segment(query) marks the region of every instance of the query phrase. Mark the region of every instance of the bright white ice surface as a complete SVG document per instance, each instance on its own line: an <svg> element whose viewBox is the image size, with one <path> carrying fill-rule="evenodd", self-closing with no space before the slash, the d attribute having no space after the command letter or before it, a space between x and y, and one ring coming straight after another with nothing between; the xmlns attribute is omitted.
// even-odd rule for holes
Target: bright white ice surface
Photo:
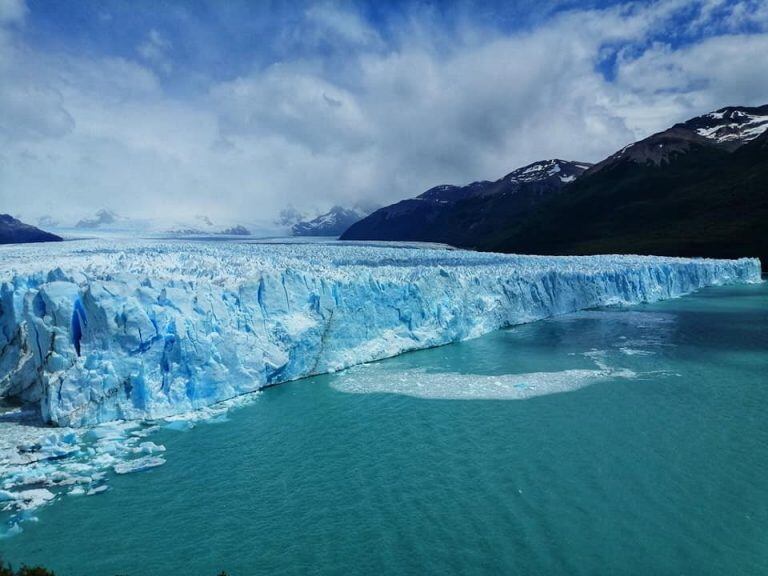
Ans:
<svg viewBox="0 0 768 576"><path fill-rule="evenodd" d="M708 285L760 281L760 264L755 258L730 261L627 256L537 257L426 249L340 245L263 245L221 242L128 241L117 243L102 240L0 248L0 396L12 397L39 408L44 420L62 426L81 426L116 420L158 418L197 409L273 384L480 335L505 326L606 304L629 304L675 297Z"/></svg>

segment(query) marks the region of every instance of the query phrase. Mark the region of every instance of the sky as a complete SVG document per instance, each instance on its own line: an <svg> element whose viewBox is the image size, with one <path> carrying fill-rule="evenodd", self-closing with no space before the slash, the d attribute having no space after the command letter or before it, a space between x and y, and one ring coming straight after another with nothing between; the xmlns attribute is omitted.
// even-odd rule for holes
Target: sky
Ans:
<svg viewBox="0 0 768 576"><path fill-rule="evenodd" d="M249 0L0 0L0 209L34 223L44 216L63 225L108 208L125 217L186 221L202 214L220 222L271 222L288 205L309 216L334 205L385 204L416 195L434 185L497 178L530 162L551 158L596 162L627 144L683 120L728 105L768 104L768 2L761 0L665 0L654 2L563 1L437 2L416 1L276 2Z"/></svg>

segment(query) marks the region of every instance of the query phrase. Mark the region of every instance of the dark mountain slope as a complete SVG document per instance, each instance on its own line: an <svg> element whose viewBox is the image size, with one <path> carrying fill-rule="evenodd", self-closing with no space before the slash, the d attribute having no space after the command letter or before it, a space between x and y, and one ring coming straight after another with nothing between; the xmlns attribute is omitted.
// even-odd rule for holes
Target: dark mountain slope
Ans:
<svg viewBox="0 0 768 576"><path fill-rule="evenodd" d="M545 198L559 191L568 183L575 180L590 164L563 161L555 159L535 163L517 170L494 182L486 181L475 182L465 186L444 185L435 187L412 199L408 199L378 210L352 226L340 238L344 240L386 240L443 242L459 246L473 245L479 237L486 237L494 233L511 219L523 216Z"/></svg>
<svg viewBox="0 0 768 576"><path fill-rule="evenodd" d="M26 224L7 214L0 214L0 244L45 242L62 241L61 237L44 231L30 225Z"/></svg>
<svg viewBox="0 0 768 576"><path fill-rule="evenodd" d="M415 240L443 242L463 247L536 254L643 253L665 255L727 257L759 256L768 268L768 199L768 105L756 107L730 106L686 121L625 147L592 167L554 160L530 165L496 182L478 182L465 187L442 186L378 211L350 228L341 238L348 239Z"/></svg>
<svg viewBox="0 0 768 576"><path fill-rule="evenodd" d="M524 222L512 222L505 232L483 240L478 246L484 249L540 254L645 253L660 255L726 257L759 256L765 267L768 263L768 135L763 124L754 124L746 137L735 137L729 125L701 128L695 119L632 146L647 150L665 143L672 149L657 161L646 154L617 154L596 166L568 188L567 193L558 195L539 205ZM690 133L697 130L725 133L726 139L695 137ZM768 106L750 110L768 114ZM685 125L692 128L675 138ZM739 109L729 108L712 114L718 114Z"/></svg>

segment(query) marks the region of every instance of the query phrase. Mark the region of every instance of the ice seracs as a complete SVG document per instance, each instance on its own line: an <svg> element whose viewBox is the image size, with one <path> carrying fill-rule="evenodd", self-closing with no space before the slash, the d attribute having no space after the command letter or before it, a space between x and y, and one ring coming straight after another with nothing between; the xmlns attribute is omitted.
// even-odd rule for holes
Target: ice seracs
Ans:
<svg viewBox="0 0 768 576"><path fill-rule="evenodd" d="M600 305L651 301L677 296L713 284L760 281L758 260L701 260L628 256L534 257L443 250L319 245L262 245L214 242L135 241L117 245L96 240L35 247L4 248L0 273L0 394L38 409L45 421L61 426L81 426L116 420L153 419L199 409L270 385L484 334L497 328ZM98 441L108 443L109 427Z"/></svg>

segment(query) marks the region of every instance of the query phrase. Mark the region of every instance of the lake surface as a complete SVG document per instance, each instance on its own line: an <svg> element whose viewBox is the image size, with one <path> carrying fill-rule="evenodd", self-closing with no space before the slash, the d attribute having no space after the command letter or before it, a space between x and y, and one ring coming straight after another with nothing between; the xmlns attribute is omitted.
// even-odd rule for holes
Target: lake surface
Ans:
<svg viewBox="0 0 768 576"><path fill-rule="evenodd" d="M39 522L25 522L22 534L0 541L0 552L11 562L43 563L61 576L167 574L338 574L768 574L768 284L757 285L706 289L692 296L656 304L584 312L517 327L463 343L407 354L390 360L271 388L221 422L199 425L189 431L162 430L150 438L167 446L165 466L110 479L108 492L90 497L68 496L38 512Z"/></svg>

